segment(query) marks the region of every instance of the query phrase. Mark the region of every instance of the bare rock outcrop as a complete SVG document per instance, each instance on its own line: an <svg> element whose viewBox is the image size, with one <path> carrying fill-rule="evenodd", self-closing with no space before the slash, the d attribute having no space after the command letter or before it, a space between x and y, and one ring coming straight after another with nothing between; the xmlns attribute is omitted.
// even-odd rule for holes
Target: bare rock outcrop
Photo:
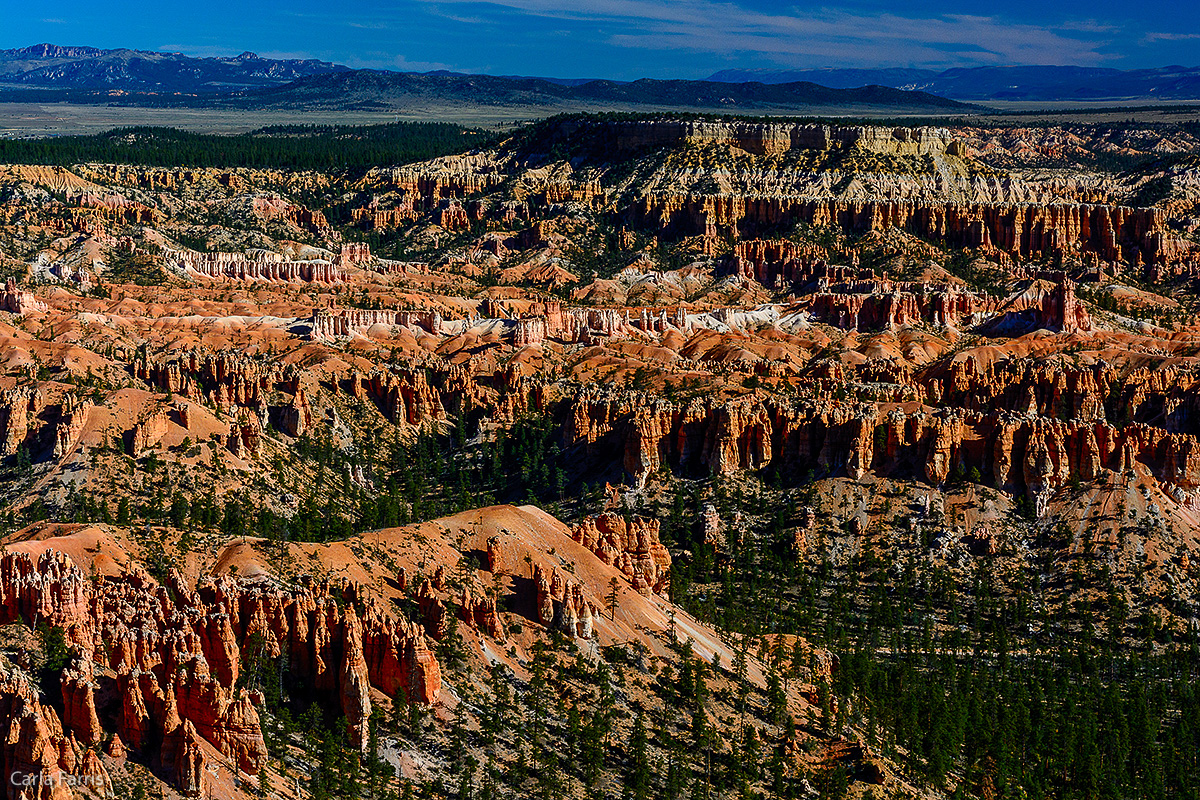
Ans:
<svg viewBox="0 0 1200 800"><path fill-rule="evenodd" d="M0 722L3 726L4 740L0 747L0 771L5 777L5 796L13 800L24 798L31 800L68 800L71 796L68 779L74 765L67 761L74 756L60 722L53 708L40 702L36 691L22 675L0 676Z"/></svg>
<svg viewBox="0 0 1200 800"><path fill-rule="evenodd" d="M209 796L208 785L210 781L205 766L205 757L200 742L200 738L191 720L183 722L178 737L177 756L171 772L174 783L184 795L198 797Z"/></svg>
<svg viewBox="0 0 1200 800"><path fill-rule="evenodd" d="M22 315L32 312L46 312L46 304L36 298L32 292L18 289L14 278L8 277L4 291L0 296L0 311L6 311L18 315Z"/></svg>
<svg viewBox="0 0 1200 800"><path fill-rule="evenodd" d="M351 745L362 749L366 747L369 722L371 711L370 688L367 665L364 657L361 628L352 607L346 613L343 629L342 649L343 653L341 671L339 678L341 707L347 718Z"/></svg>
<svg viewBox="0 0 1200 800"><path fill-rule="evenodd" d="M7 391L0 391L0 457L12 456L24 445L31 426L31 416L34 411L37 398L37 391L29 386L19 386Z"/></svg>
<svg viewBox="0 0 1200 800"><path fill-rule="evenodd" d="M137 458L145 454L155 447L169 429L169 418L167 412L162 409L155 409L136 424L132 433L132 457Z"/></svg>
<svg viewBox="0 0 1200 800"><path fill-rule="evenodd" d="M73 450L81 438L93 405L90 401L79 399L74 395L68 395L63 403L58 422L54 431L54 447L53 454L56 459L61 459Z"/></svg>
<svg viewBox="0 0 1200 800"><path fill-rule="evenodd" d="M599 608L587 601L580 584L565 577L556 569L548 573L539 565L535 565L533 579L536 592L535 605L538 622L547 627L553 627L570 637L588 639L592 638L594 621L600 616Z"/></svg>
<svg viewBox="0 0 1200 800"><path fill-rule="evenodd" d="M1172 239L1164 233L1165 218L1161 209L1088 204L1044 204L966 203L892 199L863 201L827 198L738 195L680 195L663 192L646 192L631 205L630 216L634 222L664 234L714 237L751 238L760 232L800 222L817 226L830 225L854 234L898 229L925 239L944 240L954 246L1027 259L1075 253L1093 254L1104 262L1141 264L1168 263L1187 256L1188 251L1166 243Z"/></svg>
<svg viewBox="0 0 1200 800"><path fill-rule="evenodd" d="M313 414L303 389L298 388L295 392L291 403L280 410L280 422L282 430L294 437L300 437L310 430L313 424Z"/></svg>
<svg viewBox="0 0 1200 800"><path fill-rule="evenodd" d="M278 282L298 282L328 284L332 285L344 283L347 277L338 263L322 260L291 261L276 253L257 251L245 253L204 253L171 250L164 254L168 264L174 271L193 277L219 281Z"/></svg>
<svg viewBox="0 0 1200 800"><path fill-rule="evenodd" d="M79 766L77 783L85 788L92 795L105 799L114 797L114 787L110 776L94 749L87 749Z"/></svg>
<svg viewBox="0 0 1200 800"><path fill-rule="evenodd" d="M671 557L659 540L659 521L635 516L627 518L615 513L606 513L595 517L588 518L572 529L572 537L590 550L605 563L619 568L631 581L635 589L641 594L664 593L669 589Z"/></svg>
<svg viewBox="0 0 1200 800"><path fill-rule="evenodd" d="M64 710L63 715L64 727L73 734L80 743L86 746L99 745L103 735L96 708L95 691L97 687L92 672L91 661L81 658L75 666L64 671L61 678L61 687Z"/></svg>

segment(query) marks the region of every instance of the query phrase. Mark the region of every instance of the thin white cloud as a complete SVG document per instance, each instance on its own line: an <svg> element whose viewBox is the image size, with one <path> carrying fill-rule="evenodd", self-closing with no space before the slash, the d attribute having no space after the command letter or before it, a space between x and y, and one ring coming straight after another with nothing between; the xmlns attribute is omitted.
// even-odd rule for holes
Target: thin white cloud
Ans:
<svg viewBox="0 0 1200 800"><path fill-rule="evenodd" d="M1074 20L1054 27L1014 23L992 16L948 14L922 18L889 13L858 14L829 9L792 9L778 13L764 13L720 0L597 0L569 8L549 0L438 0L431 10L440 14L439 5L469 4L477 8L500 8L539 17L602 24L607 32L604 40L620 47L660 50L669 49L716 54L758 54L776 62L799 66L870 63L882 65L1003 64L1098 64L1112 57L1103 52L1115 31L1093 20Z"/></svg>
<svg viewBox="0 0 1200 800"><path fill-rule="evenodd" d="M1052 27L1056 30L1088 32L1093 33L1116 34L1120 29L1116 26L1108 23L1104 23L1094 20L1068 20L1057 23Z"/></svg>
<svg viewBox="0 0 1200 800"><path fill-rule="evenodd" d="M1200 33L1149 32L1145 34L1140 41L1141 44L1151 44L1162 41L1183 41L1200 39Z"/></svg>
<svg viewBox="0 0 1200 800"><path fill-rule="evenodd" d="M481 16L469 16L449 13L443 9L438 9L436 13L440 17L447 20L468 25L486 25L490 21Z"/></svg>
<svg viewBox="0 0 1200 800"><path fill-rule="evenodd" d="M391 55L380 53L370 53L363 57L354 57L338 62L354 68L385 70L404 72L422 72L439 71L466 72L471 73L481 71L476 69L467 69L446 63L415 60L410 60L403 55Z"/></svg>

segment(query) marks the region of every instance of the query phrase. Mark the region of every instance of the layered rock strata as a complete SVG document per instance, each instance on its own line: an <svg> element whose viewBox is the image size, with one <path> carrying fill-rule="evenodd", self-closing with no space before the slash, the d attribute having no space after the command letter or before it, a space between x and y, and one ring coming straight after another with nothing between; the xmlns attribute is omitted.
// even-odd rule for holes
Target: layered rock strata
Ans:
<svg viewBox="0 0 1200 800"><path fill-rule="evenodd" d="M739 195L676 195L647 193L634 202L628 212L631 222L664 235L747 239L802 223L832 226L853 234L894 229L954 246L1034 260L1055 255L1093 253L1105 262L1142 264L1174 262L1190 251L1177 243L1166 228L1162 209L1080 204L1022 205L895 200L857 201L780 196L758 197Z"/></svg>

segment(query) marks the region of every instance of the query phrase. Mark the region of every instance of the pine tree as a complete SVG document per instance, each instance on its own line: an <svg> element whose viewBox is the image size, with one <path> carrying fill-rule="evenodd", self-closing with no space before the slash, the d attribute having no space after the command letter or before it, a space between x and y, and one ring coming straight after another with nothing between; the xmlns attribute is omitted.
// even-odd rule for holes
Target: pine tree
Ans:
<svg viewBox="0 0 1200 800"><path fill-rule="evenodd" d="M786 766L787 762L786 739L781 741L773 748L768 768L771 778L770 785L772 794L776 799L784 797L786 789Z"/></svg>
<svg viewBox="0 0 1200 800"><path fill-rule="evenodd" d="M648 752L648 739L643 717L640 713L636 718L630 740L630 752L626 783L631 800L649 800L651 785L651 773Z"/></svg>
<svg viewBox="0 0 1200 800"><path fill-rule="evenodd" d="M487 762L483 767L483 779L480 783L479 788L479 800L499 800L500 793L499 789L496 785L496 764L489 755Z"/></svg>
<svg viewBox="0 0 1200 800"><path fill-rule="evenodd" d="M459 778L457 794L457 800L472 800L474 784L473 777L476 764L474 758L467 758L463 762Z"/></svg>
<svg viewBox="0 0 1200 800"><path fill-rule="evenodd" d="M772 659L768 667L767 682L768 719L772 724L781 725L787 710L787 697L784 691L776 660Z"/></svg>
<svg viewBox="0 0 1200 800"><path fill-rule="evenodd" d="M748 677L748 638L743 635L734 659L733 668L738 684L739 711L744 712L750 689Z"/></svg>
<svg viewBox="0 0 1200 800"><path fill-rule="evenodd" d="M614 575L610 580L608 585L609 591L605 601L611 620L615 620L615 613L618 607L619 599L619 590L620 586L617 578Z"/></svg>
<svg viewBox="0 0 1200 800"><path fill-rule="evenodd" d="M131 523L131 518L130 505L128 497L122 496L118 504L118 508L116 518L116 525L126 526Z"/></svg>

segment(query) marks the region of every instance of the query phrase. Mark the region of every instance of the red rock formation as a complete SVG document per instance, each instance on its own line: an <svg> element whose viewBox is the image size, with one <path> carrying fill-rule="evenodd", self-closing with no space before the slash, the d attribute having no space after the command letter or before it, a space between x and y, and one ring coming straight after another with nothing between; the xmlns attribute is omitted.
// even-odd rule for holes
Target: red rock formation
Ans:
<svg viewBox="0 0 1200 800"><path fill-rule="evenodd" d="M93 405L90 401L77 399L75 395L68 395L64 401L54 433L54 447L53 454L56 459L61 459L73 450L81 437L89 415Z"/></svg>
<svg viewBox="0 0 1200 800"><path fill-rule="evenodd" d="M439 667L423 633L411 622L383 615L370 607L364 619L363 650L372 684L389 696L399 696L401 688L411 702L429 704L437 702L441 688Z"/></svg>
<svg viewBox="0 0 1200 800"><path fill-rule="evenodd" d="M167 261L175 270L192 276L221 281L265 281L339 284L345 282L345 275L337 264L322 260L288 261L278 254L264 251L253 251L245 254L217 252L213 253L201 253L170 250L164 254Z"/></svg>
<svg viewBox="0 0 1200 800"><path fill-rule="evenodd" d="M360 242L343 243L338 258L338 264L344 266L361 265L371 261L372 257L369 244Z"/></svg>
<svg viewBox="0 0 1200 800"><path fill-rule="evenodd" d="M875 279L873 271L855 266L830 266L826 261L825 251L810 245L803 245L787 240L750 239L736 244L733 252L724 263L724 272L756 280L765 286L782 289L785 284L802 284L816 282L825 285ZM856 254L852 251L842 254L847 261L856 260Z"/></svg>
<svg viewBox="0 0 1200 800"><path fill-rule="evenodd" d="M969 315L994 311L999 307L999 300L984 295L952 289L939 289L915 284L867 281L839 287L840 291L815 293L804 301L813 315L823 321L848 329L871 330L928 322L941 325L956 324Z"/></svg>
<svg viewBox="0 0 1200 800"><path fill-rule="evenodd" d="M13 456L26 441L30 425L30 416L33 411L37 399L36 390L28 386L20 386L8 391L0 391L0 457Z"/></svg>
<svg viewBox="0 0 1200 800"><path fill-rule="evenodd" d="M445 159L436 170L417 167L382 168L374 170L365 177L363 183L376 188L392 190L402 197L402 203L411 203L413 208L423 212L435 210L441 200L453 198L461 200L470 195L483 194L503 181L506 177L497 170L477 171L478 159L470 155Z"/></svg>
<svg viewBox="0 0 1200 800"><path fill-rule="evenodd" d="M362 632L356 615L352 607L347 609L343 628L342 649L343 654L341 670L339 678L341 706L347 720L351 745L365 750L371 712L370 687L367 665L363 653Z"/></svg>
<svg viewBox="0 0 1200 800"><path fill-rule="evenodd" d="M184 795L206 797L210 794L208 786L210 782L205 765L205 759L196 729L191 721L185 721L181 727L176 759L171 772L174 783Z"/></svg>
<svg viewBox="0 0 1200 800"><path fill-rule="evenodd" d="M546 337L547 324L544 319L537 317L517 320L515 326L513 337L514 346L521 347L541 344Z"/></svg>
<svg viewBox="0 0 1200 800"><path fill-rule="evenodd" d="M443 202L435 212L434 218L437 224L449 231L463 230L469 228L470 220L467 211L458 200L448 200Z"/></svg>
<svg viewBox="0 0 1200 800"><path fill-rule="evenodd" d="M1193 430L1187 421L1196 410L1195 389L1200 377L1190 369L1167 364L1157 369L1126 369L1101 362L1088 366L1079 366L1061 360L985 362L969 356L944 365L938 365L917 376L920 381L919 389L930 404L949 404L971 411L993 410L1088 422L1153 420L1167 432L1179 433Z"/></svg>
<svg viewBox="0 0 1200 800"><path fill-rule="evenodd" d="M535 606L538 622L547 627L553 626L568 636L589 639L593 634L594 620L599 617L599 609L587 601L579 584L566 578L556 570L548 575L539 565L535 565L533 579L536 590Z"/></svg>
<svg viewBox="0 0 1200 800"><path fill-rule="evenodd" d="M120 762L127 758L128 753L119 735L114 733L107 746L105 752L108 756L118 762Z"/></svg>
<svg viewBox="0 0 1200 800"><path fill-rule="evenodd" d="M655 592L666 593L670 584L670 554L658 539L659 521L638 517L627 518L614 513L606 513L599 516L585 519L572 530L572 537L599 557L604 563L618 567L630 580L636 590L645 595Z"/></svg>
<svg viewBox="0 0 1200 800"><path fill-rule="evenodd" d="M232 454L240 458L252 458L258 455L262 433L262 424L258 415L242 407L237 413L237 419L232 422L227 437L227 447Z"/></svg>
<svg viewBox="0 0 1200 800"><path fill-rule="evenodd" d="M636 480L666 466L684 474L725 473L775 464L786 472L839 471L858 477L870 470L899 469L938 483L960 468L977 467L986 479L1003 474L1000 483L1022 490L1025 477L1009 478L1012 464L1021 463L1028 421L1006 419L1004 412L1085 423L1146 423L1158 448L1161 435L1173 434L1191 440L1198 432L1191 420L1200 419L1200 374L1171 363L1157 369L1121 369L1102 363L1078 367L1067 361L978 358L971 352L918 369L872 358L852 368L829 361L812 362L804 374L815 398L796 402L754 396L725 402L703 397L681 405L597 387L567 388L521 377L513 370L497 372L488 385L464 367L453 367L432 384L422 369L351 373L343 383L356 398L373 400L389 420L418 426L447 419L447 405L456 414L478 409L500 421L528 413L546 414L562 422L562 443L599 458L617 457ZM202 359L189 355L161 364L142 362L137 371L156 385L217 385L224 401L258 412L272 391L296 392L296 373L221 354ZM876 406L824 400L854 378L890 387L896 401L962 408L964 422L965 449L959 445L958 423L941 414L879 410ZM1061 327L1084 326L1089 323L1065 286L1020 297L1021 314L1050 313ZM1129 439L1136 452L1130 459L1145 462L1156 475L1189 473L1187 458L1170 468L1129 435L1110 431L1091 436ZM299 430L311 422L311 408L295 399L280 414L285 430ZM565 339L572 330L593 332L587 313L562 312ZM955 315L971 306L937 305L917 307L921 314ZM1112 450L1087 456L1083 464L1112 470ZM620 315L610 329L630 329ZM985 457L982 452L997 447L1006 454ZM576 319L588 327L574 328Z"/></svg>
<svg viewBox="0 0 1200 800"><path fill-rule="evenodd" d="M447 633L449 624L446 605L434 590L434 583L426 577L418 588L416 595L425 627L430 637L440 641Z"/></svg>
<svg viewBox="0 0 1200 800"><path fill-rule="evenodd" d="M168 430L169 420L166 410L156 409L135 425L132 435L132 457L138 458L157 445Z"/></svg>
<svg viewBox="0 0 1200 800"><path fill-rule="evenodd" d="M393 618L359 597L353 583L335 587L346 606L333 602L330 584L286 590L266 581L250 582L218 578L191 592L174 574L161 586L141 570L93 585L65 555L48 550L35 562L27 554L5 553L0 559L0 625L20 620L60 627L81 656L61 680L65 721L78 740L88 745L104 737L97 715L92 666L117 673L117 732L124 743L174 777L183 791L197 792L203 765L201 738L252 775L261 769L267 757L253 695L236 687L241 650L249 642L275 656L286 652L294 671L340 699L355 742L365 741L370 713L370 686L393 696L402 688L413 702L435 703L440 693L440 672L422 633L406 621ZM9 742L61 741L63 729L50 711L46 731L23 732ZM0 719L17 724L24 713L0 699ZM30 750L5 762L32 764Z"/></svg>
<svg viewBox="0 0 1200 800"><path fill-rule="evenodd" d="M617 309L572 309L563 313L562 331L551 331L552 337L572 342L586 341L593 335L615 336L627 333L629 329L624 313Z"/></svg>
<svg viewBox="0 0 1200 800"><path fill-rule="evenodd" d="M551 589L550 577L539 566L535 566L533 581L536 589L536 608L537 620L544 626L550 626L554 620L554 599Z"/></svg>
<svg viewBox="0 0 1200 800"><path fill-rule="evenodd" d="M313 426L313 414L303 390L298 388L294 393L292 402L280 410L280 422L282 430L292 436L297 437L304 435Z"/></svg>
<svg viewBox="0 0 1200 800"><path fill-rule="evenodd" d="M175 168L155 168L133 167L121 165L96 165L89 168L89 173L94 173L101 182L133 186L151 191L173 190L205 186L217 186L226 189L237 190L243 186L244 178L236 172L211 169Z"/></svg>
<svg viewBox="0 0 1200 800"><path fill-rule="evenodd" d="M157 226L165 219L165 215L158 210L118 195L101 196L91 193L84 193L75 198L79 208L89 210L118 225L144 225Z"/></svg>
<svg viewBox="0 0 1200 800"><path fill-rule="evenodd" d="M460 618L499 641L504 641L506 637L499 615L496 602L493 598L476 594L464 585L460 595L458 605Z"/></svg>
<svg viewBox="0 0 1200 800"><path fill-rule="evenodd" d="M354 390L375 399L386 417L393 422L419 425L446 419L446 412L442 400L442 394L431 387L424 372L416 370L402 370L393 372L375 372L368 376L352 376L351 381L355 386Z"/></svg>
<svg viewBox="0 0 1200 800"><path fill-rule="evenodd" d="M1042 300L1039 316L1039 321L1043 327L1054 329L1066 333L1091 330L1091 321L1087 311L1075 296L1073 285L1068 281L1058 283L1054 290L1045 294Z"/></svg>
<svg viewBox="0 0 1200 800"><path fill-rule="evenodd" d="M662 401L646 405L635 396L584 390L571 399L564 432L568 445L585 445L616 433L623 443L625 468L636 478L667 465L685 474L704 472L728 473L772 464L785 471L844 471L857 476L868 470L896 473L916 464L922 478L938 484L957 469L977 468L986 481L995 473L999 482L1015 489L1047 482L1058 487L1073 473L1086 479L1104 469L1120 472L1137 463L1161 480L1189 491L1200 483L1194 455L1197 437L1146 425L1110 426L1103 423L1008 416L1000 412L892 411L883 416L876 405L819 401L781 402L771 398L731 400L720 404L698 399L682 406ZM1051 475L1012 476L1011 466L1041 457L1036 431L1043 431L1056 443L1047 456L1055 466ZM1139 408L1136 398L1123 408Z"/></svg>
<svg viewBox="0 0 1200 800"><path fill-rule="evenodd" d="M1167 263L1182 256L1178 247L1165 245L1163 211L1155 208L1134 209L1105 205L1029 205L934 203L904 200L848 201L839 199L815 200L799 197L764 197L728 195L675 195L648 193L640 197L629 210L634 223L666 234L750 238L760 229L774 229L795 222L835 226L853 234L898 228L925 239L943 240L954 245L1030 259L1064 253L1095 253L1105 262Z"/></svg>
<svg viewBox="0 0 1200 800"><path fill-rule="evenodd" d="M381 230L397 227L420 217L420 212L413 206L420 201L414 197L406 204L386 209L381 209L377 207L357 208L351 212L351 219L354 224L376 230Z"/></svg>
<svg viewBox="0 0 1200 800"><path fill-rule="evenodd" d="M95 625L90 608L90 582L66 555L49 549L35 559L27 554L7 552L0 556L0 625L24 619L28 623L44 622L49 626L62 628L68 643L83 651L90 651L94 644Z"/></svg>
<svg viewBox="0 0 1200 800"><path fill-rule="evenodd" d="M138 679L138 675L127 671L120 673L119 684L121 703L118 721L117 733L125 744L135 752L143 752L150 743L150 717Z"/></svg>
<svg viewBox="0 0 1200 800"><path fill-rule="evenodd" d="M17 315L22 315L32 312L45 312L47 307L30 292L18 289L14 278L8 277L4 292L0 297L0 311L7 311Z"/></svg>
<svg viewBox="0 0 1200 800"><path fill-rule="evenodd" d="M705 545L719 554L728 552L728 544L719 515L715 506L711 504L705 504L702 510L701 519L701 538Z"/></svg>
<svg viewBox="0 0 1200 800"><path fill-rule="evenodd" d="M137 359L134 363L135 376L160 390L195 400L206 399L224 410L234 405L260 409L265 406L268 394L278 383L295 380L295 373L268 361L250 358L236 352L224 351L201 354L194 350L161 361L147 357ZM214 386L209 398L201 398L199 386Z"/></svg>
<svg viewBox="0 0 1200 800"><path fill-rule="evenodd" d="M65 763L64 752L73 755L54 709L40 703L36 692L20 674L0 677L0 723L3 727L4 738L0 745L0 772L5 778L5 796L11 800L70 800L71 792L68 783L69 764Z"/></svg>
<svg viewBox="0 0 1200 800"><path fill-rule="evenodd" d="M277 196L256 196L251 199L250 206L253 213L259 218L266 221L279 220L318 233L329 229L329 224L322 212L308 209Z"/></svg>
<svg viewBox="0 0 1200 800"><path fill-rule="evenodd" d="M61 678L64 711L63 716L64 727L72 733L81 744L88 746L100 744L103 733L96 710L95 693L96 686L94 679L90 660L79 658L73 668L64 671Z"/></svg>
<svg viewBox="0 0 1200 800"><path fill-rule="evenodd" d="M443 320L437 311L406 311L354 309L345 309L334 312L319 308L314 314L311 321L312 331L311 336L315 339L329 339L340 336L348 336L354 333L364 334L375 325L408 328L418 333L442 334Z"/></svg>
<svg viewBox="0 0 1200 800"><path fill-rule="evenodd" d="M114 796L114 791L111 779L95 750L88 749L84 755L78 771L76 783L90 793L101 798L110 798Z"/></svg>
<svg viewBox="0 0 1200 800"><path fill-rule="evenodd" d="M161 720L170 720L175 716L193 723L200 736L210 742L223 754L229 757L244 771L255 775L266 762L267 752L262 736L259 719L247 691L224 686L208 672L208 664L202 659L194 659L188 668L176 673L174 682L167 686L160 702L165 710L157 721L163 730L162 737L168 736L172 729L170 725L164 725Z"/></svg>
<svg viewBox="0 0 1200 800"><path fill-rule="evenodd" d="M962 147L947 129L930 127L902 128L851 126L834 126L815 124L677 120L642 120L587 123L591 130L622 151L700 143L730 145L754 154L776 154L793 150L824 150L857 148L884 154L906 154L959 153ZM581 123L569 121L560 124L556 136L570 136Z"/></svg>

